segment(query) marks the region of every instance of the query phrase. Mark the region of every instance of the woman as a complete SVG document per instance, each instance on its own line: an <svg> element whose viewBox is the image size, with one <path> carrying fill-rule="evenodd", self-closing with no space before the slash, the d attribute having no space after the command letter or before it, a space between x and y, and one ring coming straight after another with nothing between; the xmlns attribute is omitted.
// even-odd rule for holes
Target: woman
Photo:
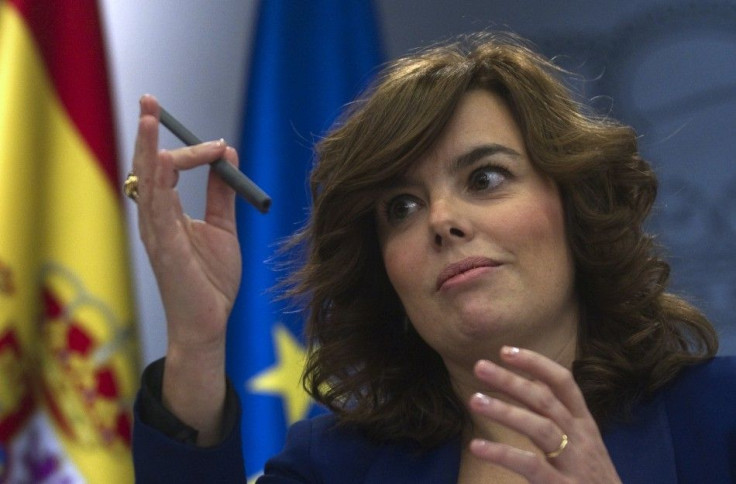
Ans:
<svg viewBox="0 0 736 484"><path fill-rule="evenodd" d="M562 85L557 68L509 35L480 35L464 43L430 49L389 65L374 87L317 146L318 163L312 174L313 211L307 227L293 238L290 249L305 249L305 263L295 271L285 294L305 302L310 349L304 386L334 414L294 425L284 452L269 462L262 482L622 482L725 482L734 475L736 405L718 403L719 420L706 417L705 404L732 387L736 363L729 359L712 359L718 340L706 317L681 299L664 292L669 270L642 227L656 194L656 178L639 154L632 129L586 112ZM240 278L232 193L218 178L210 177L205 222L192 222L183 215L175 193L176 171L224 157L237 164L236 153L219 141L173 152L157 153L157 104L144 97L133 169L138 176L141 233L158 280L167 315L169 342L166 360L148 368L138 406L134 451L138 478L244 479L238 439L237 402L224 377L225 325Z"/></svg>

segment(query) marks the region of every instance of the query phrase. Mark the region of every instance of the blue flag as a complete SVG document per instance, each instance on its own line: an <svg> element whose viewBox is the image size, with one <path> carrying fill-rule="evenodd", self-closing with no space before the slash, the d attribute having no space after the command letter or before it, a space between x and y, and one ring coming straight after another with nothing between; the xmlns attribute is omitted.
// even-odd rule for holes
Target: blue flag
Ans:
<svg viewBox="0 0 736 484"><path fill-rule="evenodd" d="M264 216L239 199L237 207L238 231L243 253L243 282L229 323L227 371L241 398L243 409L243 444L248 473L251 478L261 471L266 460L281 449L288 425L318 411L299 383L304 360L301 315L287 312L285 303L274 301L275 294L268 292L280 276L267 261L273 258L277 244L305 222L309 209L307 177L313 162L313 143L329 128L344 106L369 83L381 59L375 12L369 0L265 0L260 4L251 64L240 153L241 169L273 198L271 212Z"/></svg>

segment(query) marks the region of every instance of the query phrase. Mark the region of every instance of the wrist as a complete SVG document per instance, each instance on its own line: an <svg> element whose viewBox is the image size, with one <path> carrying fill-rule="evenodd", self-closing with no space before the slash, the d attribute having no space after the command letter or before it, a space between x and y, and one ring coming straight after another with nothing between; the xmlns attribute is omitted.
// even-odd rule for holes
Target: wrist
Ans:
<svg viewBox="0 0 736 484"><path fill-rule="evenodd" d="M207 346L196 345L196 347L185 345L169 344L164 369L161 401L165 408L178 417L181 421L197 430L198 434L197 444L205 446L216 442L220 439L223 411L226 392L225 361L225 349L223 344Z"/></svg>

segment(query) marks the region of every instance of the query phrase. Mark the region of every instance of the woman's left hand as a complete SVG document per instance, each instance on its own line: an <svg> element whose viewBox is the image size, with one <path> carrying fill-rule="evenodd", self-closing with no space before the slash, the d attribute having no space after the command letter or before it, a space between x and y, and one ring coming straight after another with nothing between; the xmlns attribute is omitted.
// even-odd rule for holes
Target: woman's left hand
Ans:
<svg viewBox="0 0 736 484"><path fill-rule="evenodd" d="M553 361L533 351L508 347L501 349L501 359L511 370L485 360L479 361L475 367L475 375L483 384L510 398L516 405L478 393L471 398L470 410L479 416L487 418L527 436L544 454L529 452L504 444L475 438L470 445L471 453L481 459L499 465L523 476L532 484L579 483L621 483L605 446L596 423L588 409L583 396L570 371Z"/></svg>

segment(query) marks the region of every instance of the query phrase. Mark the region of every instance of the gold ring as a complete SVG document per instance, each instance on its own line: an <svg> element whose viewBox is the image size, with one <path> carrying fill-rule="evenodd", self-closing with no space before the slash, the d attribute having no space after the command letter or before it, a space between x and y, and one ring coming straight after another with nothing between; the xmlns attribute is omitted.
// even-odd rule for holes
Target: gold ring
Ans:
<svg viewBox="0 0 736 484"><path fill-rule="evenodd" d="M567 435L563 433L562 436L561 442L559 446L556 450L549 452L545 453L546 458L550 459L558 457L565 449L567 446L569 441Z"/></svg>
<svg viewBox="0 0 736 484"><path fill-rule="evenodd" d="M123 187L124 194L129 198L135 202L137 202L139 196L138 191L138 178L131 170L128 174L124 182Z"/></svg>

